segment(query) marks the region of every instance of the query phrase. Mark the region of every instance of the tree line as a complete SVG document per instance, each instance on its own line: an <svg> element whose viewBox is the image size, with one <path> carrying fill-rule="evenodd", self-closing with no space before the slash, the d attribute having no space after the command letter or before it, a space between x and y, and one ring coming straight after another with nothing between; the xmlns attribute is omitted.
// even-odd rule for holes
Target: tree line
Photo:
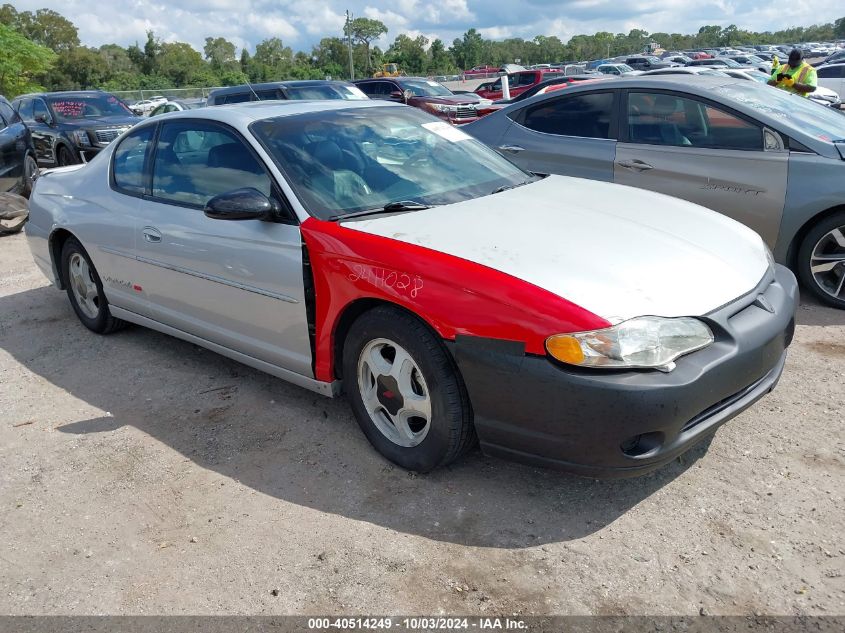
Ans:
<svg viewBox="0 0 845 633"><path fill-rule="evenodd" d="M702 26L696 34L650 33L636 28L626 34L605 32L575 36L565 43L557 36L538 36L530 40L519 38L488 40L472 27L448 47L441 39L430 40L423 36L398 35L385 52L372 43L388 33L387 27L376 19L356 18L345 25L343 37L324 37L308 51L294 51L276 36L259 42L251 53L246 47L238 53L236 45L222 37L207 37L202 52L183 42L164 42L149 30L146 41L125 47L112 43L94 47L81 45L77 28L69 19L50 9L20 12L6 3L0 9L0 94L10 97L32 90L66 90L98 88L111 91L233 85L288 79L349 78L349 40L352 44L353 64L356 78L369 76L384 63L397 63L407 75L447 75L482 64L498 66L507 63L529 64L603 58L643 51L653 41L670 50L746 44L822 41L845 38L845 17L830 23L763 33L742 30L735 26Z"/></svg>

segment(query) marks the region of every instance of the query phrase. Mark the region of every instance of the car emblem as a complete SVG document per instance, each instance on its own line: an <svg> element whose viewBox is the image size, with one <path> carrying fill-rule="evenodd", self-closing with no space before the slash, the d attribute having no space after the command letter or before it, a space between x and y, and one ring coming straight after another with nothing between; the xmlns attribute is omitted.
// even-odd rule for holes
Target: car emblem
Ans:
<svg viewBox="0 0 845 633"><path fill-rule="evenodd" d="M761 308L770 313L774 313L776 311L772 305L764 295L760 294L752 304Z"/></svg>

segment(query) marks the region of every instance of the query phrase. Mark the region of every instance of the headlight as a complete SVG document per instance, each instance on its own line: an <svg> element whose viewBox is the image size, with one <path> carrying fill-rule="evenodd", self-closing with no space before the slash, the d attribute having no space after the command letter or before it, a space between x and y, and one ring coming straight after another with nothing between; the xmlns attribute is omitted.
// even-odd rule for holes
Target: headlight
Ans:
<svg viewBox="0 0 845 633"><path fill-rule="evenodd" d="M75 130L70 132L71 139L75 142L76 145L83 146L90 146L91 144L90 140L86 131L82 130Z"/></svg>
<svg viewBox="0 0 845 633"><path fill-rule="evenodd" d="M426 103L427 107L438 112L448 112L454 109L454 107L446 104L432 103Z"/></svg>
<svg viewBox="0 0 845 633"><path fill-rule="evenodd" d="M715 340L711 330L704 322L691 317L668 318L644 316L633 318L606 329L550 336L546 341L547 352L554 358L565 363L584 367L599 368L652 368L670 372L674 367L673 361L679 357L710 345Z"/></svg>

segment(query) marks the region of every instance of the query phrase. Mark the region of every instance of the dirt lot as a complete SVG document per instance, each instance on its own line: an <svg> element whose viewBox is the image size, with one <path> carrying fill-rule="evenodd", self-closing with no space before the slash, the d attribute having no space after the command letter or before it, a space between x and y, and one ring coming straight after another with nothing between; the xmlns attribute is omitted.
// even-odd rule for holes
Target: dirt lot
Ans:
<svg viewBox="0 0 845 633"><path fill-rule="evenodd" d="M776 391L722 429L709 447L642 479L608 482L579 479L489 459L477 452L447 470L419 477L393 467L370 449L343 402L324 399L179 340L135 327L104 338L89 333L75 318L64 294L50 287L34 266L22 235L0 239L0 613L13 614L343 614L562 614L845 614L845 511L843 505L845 462L845 315L805 301L786 373Z"/></svg>

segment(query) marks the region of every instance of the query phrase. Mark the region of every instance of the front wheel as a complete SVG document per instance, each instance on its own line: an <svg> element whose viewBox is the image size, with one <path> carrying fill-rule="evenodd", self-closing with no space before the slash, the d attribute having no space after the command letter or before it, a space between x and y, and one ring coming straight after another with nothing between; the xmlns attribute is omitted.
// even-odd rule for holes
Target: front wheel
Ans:
<svg viewBox="0 0 845 633"><path fill-rule="evenodd" d="M56 155L57 165L61 167L71 165L77 162L73 154L69 148L65 145L61 145L58 149Z"/></svg>
<svg viewBox="0 0 845 633"><path fill-rule="evenodd" d="M65 243L62 250L62 273L71 305L81 322L89 329L100 334L108 334L124 326L125 322L112 316L102 286L99 276L87 253L76 239L70 237Z"/></svg>
<svg viewBox="0 0 845 633"><path fill-rule="evenodd" d="M845 210L833 214L817 223L808 233L802 242L798 255L798 274L805 286L821 301L836 308L845 309Z"/></svg>
<svg viewBox="0 0 845 633"><path fill-rule="evenodd" d="M343 364L344 385L358 423L373 446L388 459L408 470L426 472L451 462L469 449L476 440L469 400L463 382L451 357L441 341L420 321L408 313L389 307L378 307L364 314L351 327L344 345Z"/></svg>

